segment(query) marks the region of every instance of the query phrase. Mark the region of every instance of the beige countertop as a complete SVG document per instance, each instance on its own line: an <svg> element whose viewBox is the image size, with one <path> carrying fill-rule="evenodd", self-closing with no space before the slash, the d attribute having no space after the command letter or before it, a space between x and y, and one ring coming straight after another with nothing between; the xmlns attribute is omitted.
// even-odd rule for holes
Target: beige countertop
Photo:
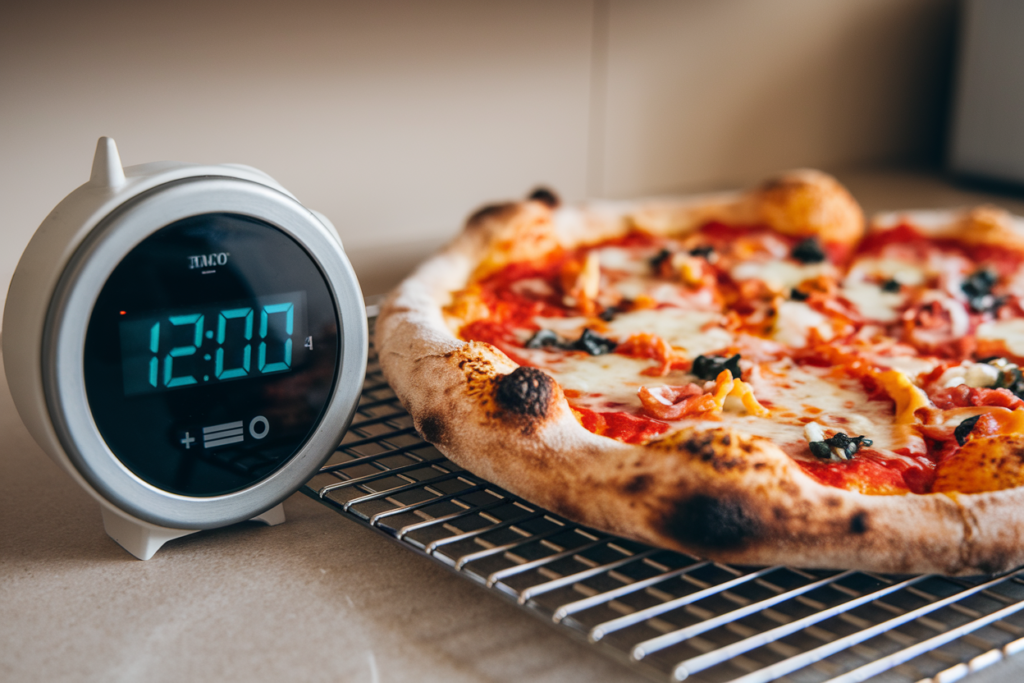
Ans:
<svg viewBox="0 0 1024 683"><path fill-rule="evenodd" d="M514 606L297 493L285 502L287 522L272 529L248 523L172 541L146 563L132 558L104 534L97 505L41 452L20 422L4 380L0 385L0 681L274 681L278 680L327 681L640 681L635 673L557 632ZM1024 215L1024 202L964 191L928 175L900 172L839 174L869 211L995 202ZM1024 679L1024 665L1019 657L986 670L971 680L981 683Z"/></svg>

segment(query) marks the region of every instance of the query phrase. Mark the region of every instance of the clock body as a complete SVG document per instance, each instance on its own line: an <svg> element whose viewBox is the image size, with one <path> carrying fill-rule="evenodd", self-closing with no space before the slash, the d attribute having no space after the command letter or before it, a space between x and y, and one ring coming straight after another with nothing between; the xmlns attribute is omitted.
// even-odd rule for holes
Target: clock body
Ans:
<svg viewBox="0 0 1024 683"><path fill-rule="evenodd" d="M326 219L303 206L275 181L253 168L231 165L204 166L164 162L121 169L114 141L104 137L99 143L91 180L70 194L43 222L23 255L11 283L4 314L2 339L5 370L18 412L38 444L103 506L107 530L125 547L124 535L173 536L263 516L311 477L337 446L358 402L366 363L367 329L361 291L338 237Z"/></svg>

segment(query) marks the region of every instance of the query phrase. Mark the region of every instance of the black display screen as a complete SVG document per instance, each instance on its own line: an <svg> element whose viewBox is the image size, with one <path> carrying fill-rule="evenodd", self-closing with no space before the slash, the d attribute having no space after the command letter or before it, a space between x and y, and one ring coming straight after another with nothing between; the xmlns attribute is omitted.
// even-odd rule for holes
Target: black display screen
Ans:
<svg viewBox="0 0 1024 683"><path fill-rule="evenodd" d="M171 311L156 311L140 317L127 317L127 310L121 313L123 319L119 326L125 394L130 395L207 383L258 377L267 374L291 371L303 365L307 350L313 346L312 336L306 335L305 291L285 293Z"/></svg>
<svg viewBox="0 0 1024 683"><path fill-rule="evenodd" d="M160 489L191 496L215 496L239 490L260 481L286 462L306 441L325 410L339 367L339 324L330 292L318 267L301 246L277 228L258 220L230 214L210 214L179 221L159 230L133 249L114 270L101 292L90 319L85 346L85 382L90 408L100 433L117 458L137 476Z"/></svg>

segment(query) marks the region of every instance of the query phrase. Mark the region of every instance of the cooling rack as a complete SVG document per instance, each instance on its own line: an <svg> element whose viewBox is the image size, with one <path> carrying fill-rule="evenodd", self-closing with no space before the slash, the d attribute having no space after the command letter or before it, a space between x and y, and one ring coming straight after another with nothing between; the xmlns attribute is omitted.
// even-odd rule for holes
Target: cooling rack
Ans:
<svg viewBox="0 0 1024 683"><path fill-rule="evenodd" d="M855 681L951 683L1024 649L1024 568L996 577L962 579L934 575L896 576L857 571L820 571L789 568L733 566L654 548L583 527L527 502L458 467L420 437L382 375L372 350L356 418L333 456L302 492L490 591L656 681L764 683L771 681L851 683Z"/></svg>

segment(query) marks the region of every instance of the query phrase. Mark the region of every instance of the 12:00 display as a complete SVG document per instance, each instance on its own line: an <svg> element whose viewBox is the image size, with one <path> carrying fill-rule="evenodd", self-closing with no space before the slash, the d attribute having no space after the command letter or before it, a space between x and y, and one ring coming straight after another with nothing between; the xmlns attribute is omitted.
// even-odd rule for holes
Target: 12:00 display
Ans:
<svg viewBox="0 0 1024 683"><path fill-rule="evenodd" d="M312 348L313 339L305 334L304 292L294 292L287 294L259 297L249 301L224 302L187 311L157 311L144 316L125 319L120 323L120 334L125 395L129 395L290 371L295 366L296 355ZM293 342L296 338L302 341L298 346Z"/></svg>

